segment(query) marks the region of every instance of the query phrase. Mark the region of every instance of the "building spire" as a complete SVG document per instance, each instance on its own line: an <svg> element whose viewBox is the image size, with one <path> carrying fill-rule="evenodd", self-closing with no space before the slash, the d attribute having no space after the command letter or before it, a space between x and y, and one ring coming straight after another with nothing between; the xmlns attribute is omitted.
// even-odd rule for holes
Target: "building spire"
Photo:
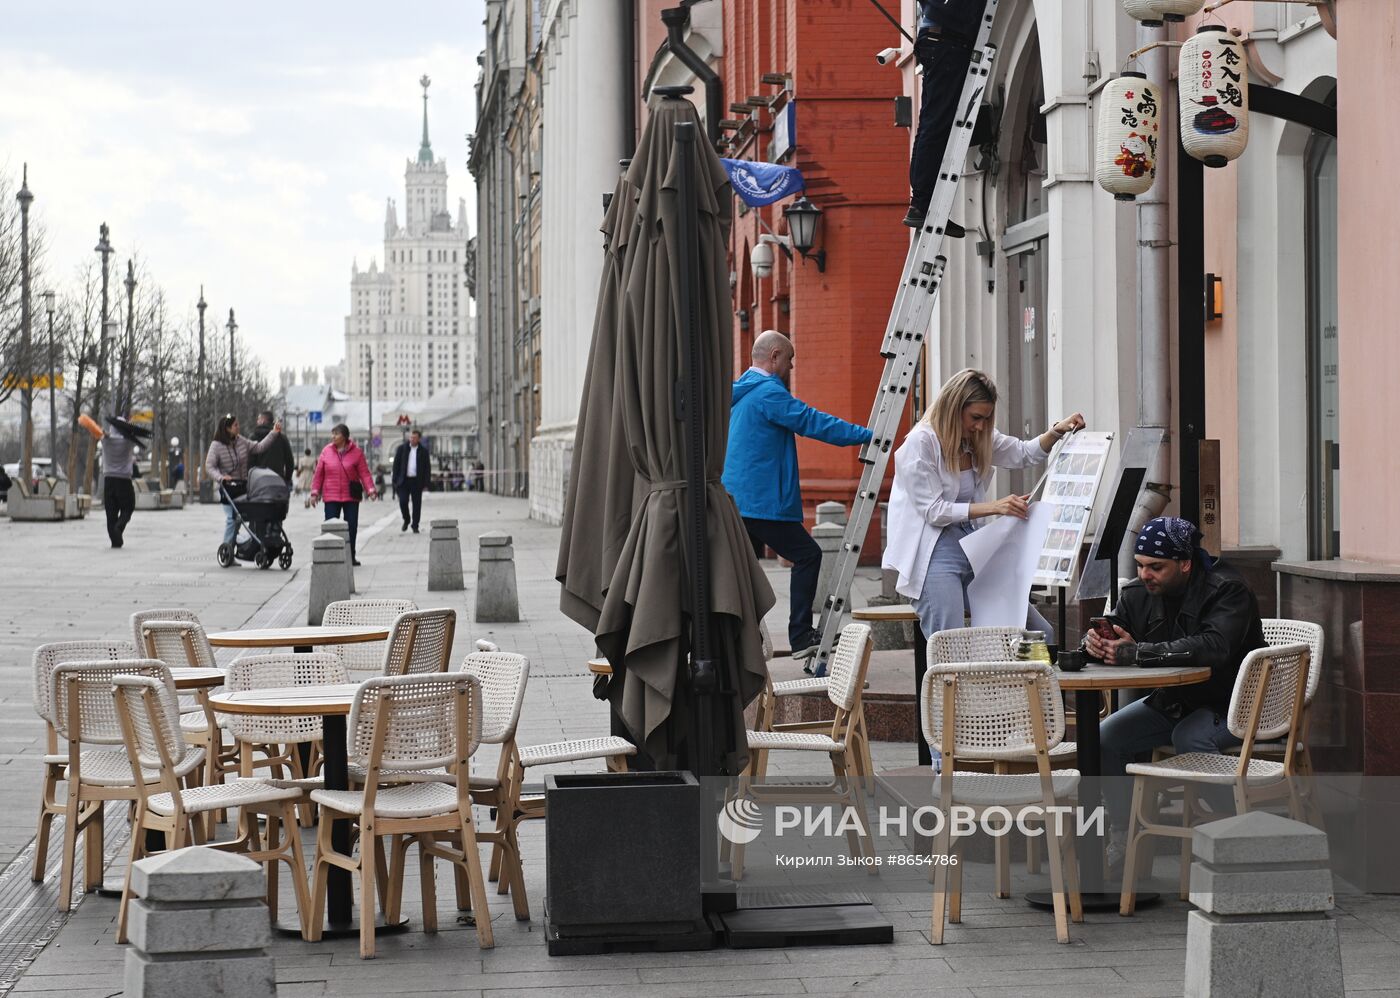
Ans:
<svg viewBox="0 0 1400 998"><path fill-rule="evenodd" d="M420 78L419 84L423 89L423 123L422 138L417 160L420 165L431 165L433 161L433 154L429 139L427 106L428 108L428 89L431 83L430 77L425 74Z"/></svg>

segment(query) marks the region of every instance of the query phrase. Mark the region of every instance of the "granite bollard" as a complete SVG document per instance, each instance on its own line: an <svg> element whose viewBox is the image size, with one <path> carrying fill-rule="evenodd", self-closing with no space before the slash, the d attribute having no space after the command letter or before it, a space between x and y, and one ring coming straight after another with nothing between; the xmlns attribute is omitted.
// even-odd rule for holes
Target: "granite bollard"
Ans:
<svg viewBox="0 0 1400 998"><path fill-rule="evenodd" d="M828 501L817 504L815 511L815 524L832 523L844 527L847 522L847 512L845 504L835 501Z"/></svg>
<svg viewBox="0 0 1400 998"><path fill-rule="evenodd" d="M516 622L520 620L518 594L513 556L513 538L502 532L488 532L479 536L479 549L475 621L480 622Z"/></svg>
<svg viewBox="0 0 1400 998"><path fill-rule="evenodd" d="M322 623L326 606L333 602L350 598L349 573L345 558L346 543L342 538L331 534L322 534L313 540L312 571L310 579L307 623L314 626Z"/></svg>
<svg viewBox="0 0 1400 998"><path fill-rule="evenodd" d="M429 551L429 570L428 591L459 591L465 588L458 521L454 519L431 520Z"/></svg>
<svg viewBox="0 0 1400 998"><path fill-rule="evenodd" d="M350 594L356 593L353 569L353 556L349 544L349 526L344 520L336 519L323 521L322 531L339 537L345 542L343 557Z"/></svg>
<svg viewBox="0 0 1400 998"><path fill-rule="evenodd" d="M1265 812L1251 812L1201 825L1194 830L1190 901L1199 909L1189 912L1184 998L1224 998L1242 995L1307 995L1313 998L1342 998L1344 992L1338 925L1328 914L1334 903L1326 833L1303 823Z"/></svg>
<svg viewBox="0 0 1400 998"><path fill-rule="evenodd" d="M266 998L277 993L273 958L263 950L270 940L269 916L264 900L266 885L262 866L242 856L199 846L159 854L133 863L129 935L131 946L125 957L125 994L131 998L162 998L194 994Z"/></svg>

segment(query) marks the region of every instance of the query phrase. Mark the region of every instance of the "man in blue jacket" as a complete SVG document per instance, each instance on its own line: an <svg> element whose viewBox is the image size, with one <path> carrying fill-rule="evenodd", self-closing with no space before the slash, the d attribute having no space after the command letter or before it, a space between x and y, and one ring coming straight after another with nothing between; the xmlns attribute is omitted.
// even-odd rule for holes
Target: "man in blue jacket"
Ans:
<svg viewBox="0 0 1400 998"><path fill-rule="evenodd" d="M722 482L734 499L755 549L761 557L765 545L792 562L789 635L793 657L807 657L815 652L820 636L812 626L812 612L821 560L821 550L805 528L795 441L797 434L839 446L860 445L871 440L871 431L817 410L794 398L787 387L796 351L791 341L780 332L769 330L759 334L752 347L752 366L734 383L728 446Z"/></svg>

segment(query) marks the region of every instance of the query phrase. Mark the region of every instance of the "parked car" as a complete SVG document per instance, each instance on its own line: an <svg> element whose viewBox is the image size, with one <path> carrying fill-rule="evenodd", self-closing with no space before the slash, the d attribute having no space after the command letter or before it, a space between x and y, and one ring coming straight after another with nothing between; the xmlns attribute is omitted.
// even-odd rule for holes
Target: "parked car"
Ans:
<svg viewBox="0 0 1400 998"><path fill-rule="evenodd" d="M31 487L37 487L38 483L45 478L54 477L61 481L67 481L66 474L62 465L55 465L50 458L35 457L31 459L32 469L32 476ZM12 479L18 478L20 463L16 461L3 465L6 476Z"/></svg>

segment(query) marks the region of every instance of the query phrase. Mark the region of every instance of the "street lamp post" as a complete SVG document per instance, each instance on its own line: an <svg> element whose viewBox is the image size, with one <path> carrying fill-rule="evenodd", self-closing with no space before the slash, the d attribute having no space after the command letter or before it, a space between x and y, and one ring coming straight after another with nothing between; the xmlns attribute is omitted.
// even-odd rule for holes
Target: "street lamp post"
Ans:
<svg viewBox="0 0 1400 998"><path fill-rule="evenodd" d="M128 297L126 342L123 359L123 381L124 389L120 397L120 414L130 418L134 395L135 363L134 319L134 294L137 284L134 274L134 262L129 259L126 278L124 282Z"/></svg>
<svg viewBox="0 0 1400 998"><path fill-rule="evenodd" d="M97 360L93 415L100 425L103 419L105 379L108 362L107 350L109 295L109 257L113 250L109 240L109 227L104 221L99 228L99 242L93 249L102 257L102 275L100 337ZM88 449L88 472L86 478L89 493L92 493L93 475L97 445L95 441Z"/></svg>
<svg viewBox="0 0 1400 998"><path fill-rule="evenodd" d="M30 294L30 251L28 233L28 213L33 197L27 186L27 163L23 169L22 187L17 196L21 211L21 343L18 375L21 379L22 448L20 471L21 479L27 488L32 479L33 439L32 396L32 365L30 356L31 334Z"/></svg>
<svg viewBox="0 0 1400 998"><path fill-rule="evenodd" d="M50 453L51 469L57 470L57 449L56 388L55 383L56 373L54 331L54 307L55 293L51 290L43 293L47 315L48 349L48 380L50 423L49 449Z"/></svg>
<svg viewBox="0 0 1400 998"><path fill-rule="evenodd" d="M231 402L230 409L237 403L237 373L235 343L235 336L238 326L235 320L235 310L230 307L227 328L229 335L229 358Z"/></svg>
<svg viewBox="0 0 1400 998"><path fill-rule="evenodd" d="M373 469L373 442L374 438L373 429L373 376L374 360L371 352L368 361L368 368L367 372L368 388L367 392L368 402L367 448L369 455L369 467Z"/></svg>
<svg viewBox="0 0 1400 998"><path fill-rule="evenodd" d="M199 299L196 306L198 311L198 355L195 388L195 425L200 433L204 435L203 391L205 383L205 311L207 307L201 284ZM202 480L203 464L201 459L196 469L191 469L187 461L187 476L194 484L197 489ZM187 428L187 449L193 439ZM208 439L207 435L201 439Z"/></svg>

